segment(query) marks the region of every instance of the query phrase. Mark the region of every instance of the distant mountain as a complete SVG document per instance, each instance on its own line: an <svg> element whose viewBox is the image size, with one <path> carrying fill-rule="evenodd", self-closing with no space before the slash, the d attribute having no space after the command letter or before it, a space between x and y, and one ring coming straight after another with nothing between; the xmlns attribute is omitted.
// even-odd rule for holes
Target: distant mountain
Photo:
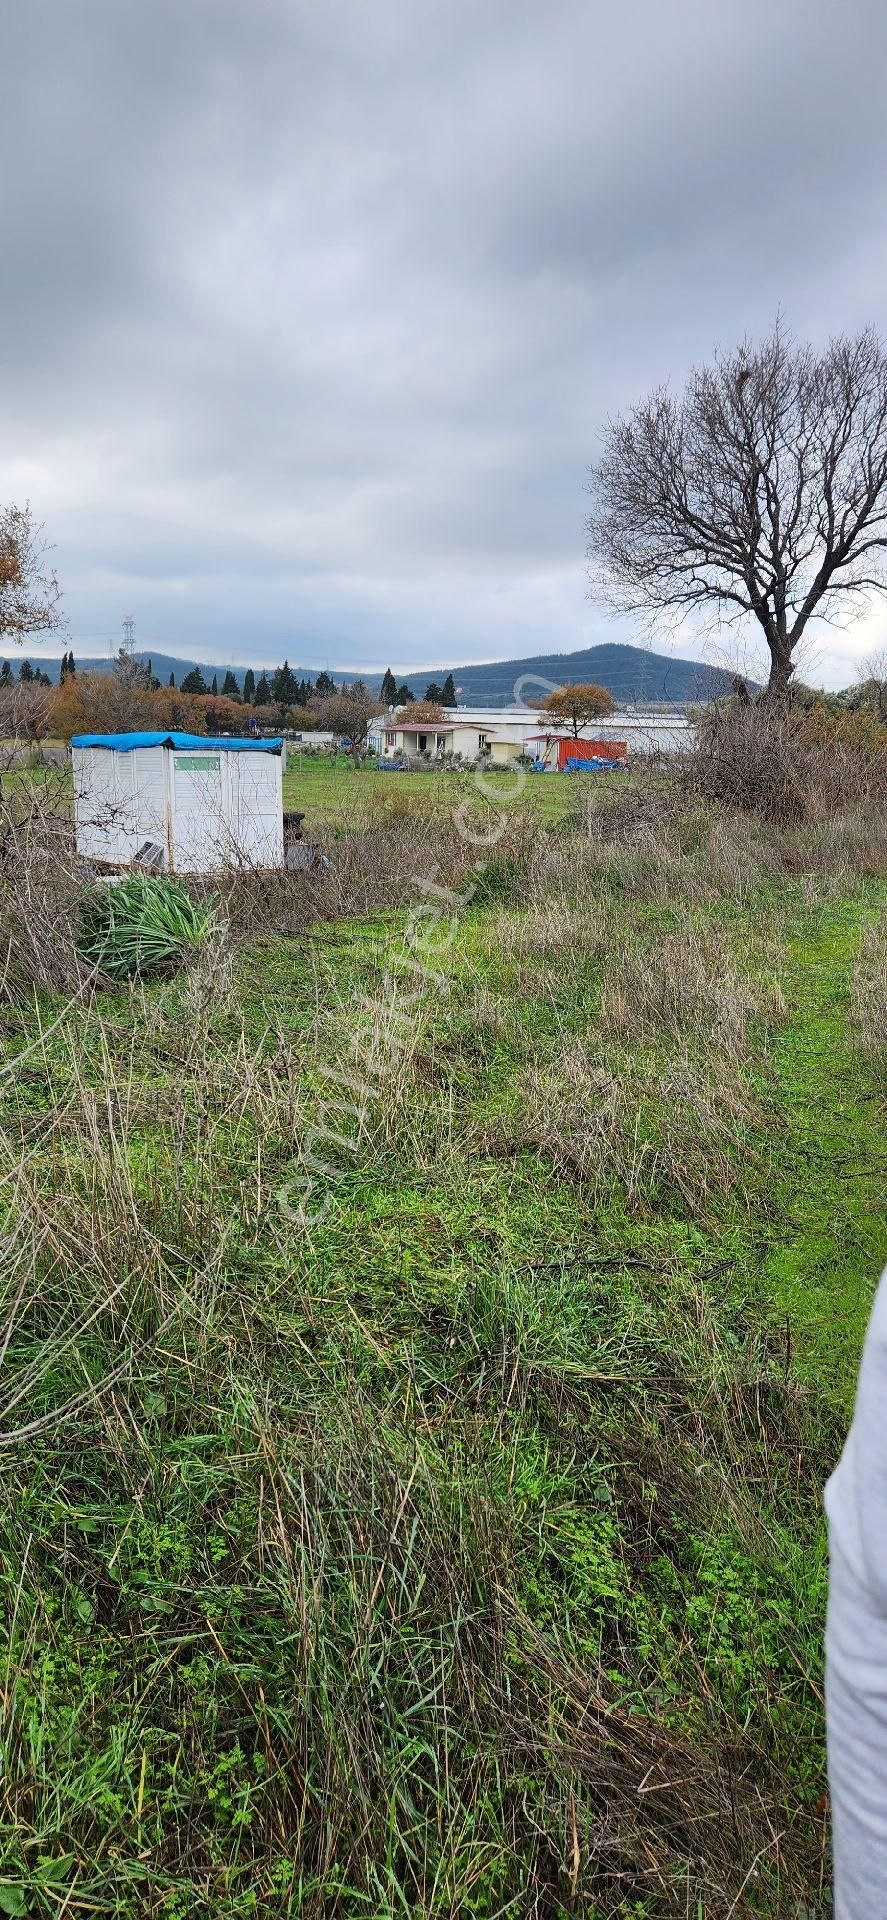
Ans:
<svg viewBox="0 0 887 1920"><path fill-rule="evenodd" d="M691 660L671 657L626 644L606 643L571 653L543 654L498 662L395 672L399 683L406 681L419 698L433 681L440 685L451 670L460 695L460 705L502 706L514 703L516 682L528 679L521 698L529 705L543 698L550 682L559 685L566 681L593 681L607 688L618 703L681 702L704 700L729 691L731 675L727 670ZM198 664L209 686L215 674L220 688L228 666L143 651L137 656L144 661L150 657L155 675L165 685L173 672L177 685ZM39 664L53 681L57 680L60 663L35 649L31 664ZM110 670L109 658L75 656L78 669ZM295 678L315 680L321 668L293 665ZM361 676L374 695L380 691L382 673L365 673ZM337 684L355 678L355 669L330 669ZM238 664L232 670L241 686L246 667ZM266 662L269 673L276 662ZM11 661L15 672L18 655ZM258 679L260 667L252 668Z"/></svg>
<svg viewBox="0 0 887 1920"><path fill-rule="evenodd" d="M730 672L695 661L666 656L626 644L607 643L566 654L547 654L500 662L452 668L461 703L482 706L508 705L514 702L516 682L527 676L527 685L517 697L530 705L545 697L549 687L535 682L561 684L566 681L591 682L604 686L618 703L701 701L730 691ZM431 680L441 683L447 669L439 669L408 677L418 692Z"/></svg>

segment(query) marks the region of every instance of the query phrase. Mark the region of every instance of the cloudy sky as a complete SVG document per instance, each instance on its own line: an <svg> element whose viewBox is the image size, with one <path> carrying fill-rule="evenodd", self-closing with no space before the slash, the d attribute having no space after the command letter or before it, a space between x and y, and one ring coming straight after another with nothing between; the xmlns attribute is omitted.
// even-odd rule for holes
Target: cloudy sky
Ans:
<svg viewBox="0 0 887 1920"><path fill-rule="evenodd" d="M887 129L883 106L887 16L877 0L840 9L821 0L672 0L672 5L554 0L85 0L5 0L0 27L4 106L0 121L0 499L29 497L54 542L75 651L104 651L132 610L139 645L212 659L362 666L451 664L644 636L588 600L583 552L584 479L608 414L782 312L797 334L815 339L885 317ZM809 676L840 685L887 635L887 608L846 631L820 634Z"/></svg>

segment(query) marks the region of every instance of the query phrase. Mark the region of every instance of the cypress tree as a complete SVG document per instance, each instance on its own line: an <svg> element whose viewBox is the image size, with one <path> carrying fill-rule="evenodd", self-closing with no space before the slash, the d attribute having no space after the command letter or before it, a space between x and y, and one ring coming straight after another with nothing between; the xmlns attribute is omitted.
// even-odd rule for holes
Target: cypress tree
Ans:
<svg viewBox="0 0 887 1920"><path fill-rule="evenodd" d="M254 703L255 687L255 678L253 669L249 668L245 671L243 686L243 699L245 703L250 705Z"/></svg>
<svg viewBox="0 0 887 1920"><path fill-rule="evenodd" d="M397 703L397 685L389 666L386 670L382 680L380 692L380 700L383 707L389 707Z"/></svg>
<svg viewBox="0 0 887 1920"><path fill-rule="evenodd" d="M445 679L441 693L441 704L448 708L455 708L457 704L457 696L453 676L450 671Z"/></svg>
<svg viewBox="0 0 887 1920"><path fill-rule="evenodd" d="M273 676L272 685L272 691L274 700L283 706L290 707L297 699L297 685L294 675L286 659L282 666L277 668Z"/></svg>
<svg viewBox="0 0 887 1920"><path fill-rule="evenodd" d="M184 678L181 685L181 690L187 693L199 695L205 695L208 690L203 676L199 666L195 666Z"/></svg>

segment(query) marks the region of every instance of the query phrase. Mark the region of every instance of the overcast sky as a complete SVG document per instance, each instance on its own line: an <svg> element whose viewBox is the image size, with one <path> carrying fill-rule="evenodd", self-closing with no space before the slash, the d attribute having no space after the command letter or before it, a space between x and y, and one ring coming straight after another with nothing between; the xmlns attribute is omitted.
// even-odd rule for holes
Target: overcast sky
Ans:
<svg viewBox="0 0 887 1920"><path fill-rule="evenodd" d="M412 668L644 637L632 622L611 620L588 598L584 558L585 475L608 415L722 345L767 328L778 306L795 332L821 342L834 330L884 322L887 14L877 0L809 0L588 4L563 0L77 0L5 0L0 28L3 99L0 133L0 499L29 497L54 543L75 652L104 651L131 610L139 645L218 660ZM844 632L823 632L809 676L840 685L887 635L886 608Z"/></svg>

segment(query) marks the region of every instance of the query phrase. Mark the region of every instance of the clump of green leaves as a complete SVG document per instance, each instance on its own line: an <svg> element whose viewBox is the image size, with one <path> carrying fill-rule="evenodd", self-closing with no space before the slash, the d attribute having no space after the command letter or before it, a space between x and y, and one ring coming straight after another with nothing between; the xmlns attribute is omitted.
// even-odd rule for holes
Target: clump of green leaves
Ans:
<svg viewBox="0 0 887 1920"><path fill-rule="evenodd" d="M84 959L115 980L176 966L192 950L209 938L217 925L216 900L194 901L178 879L132 873L116 884L90 888L81 901L78 947Z"/></svg>

